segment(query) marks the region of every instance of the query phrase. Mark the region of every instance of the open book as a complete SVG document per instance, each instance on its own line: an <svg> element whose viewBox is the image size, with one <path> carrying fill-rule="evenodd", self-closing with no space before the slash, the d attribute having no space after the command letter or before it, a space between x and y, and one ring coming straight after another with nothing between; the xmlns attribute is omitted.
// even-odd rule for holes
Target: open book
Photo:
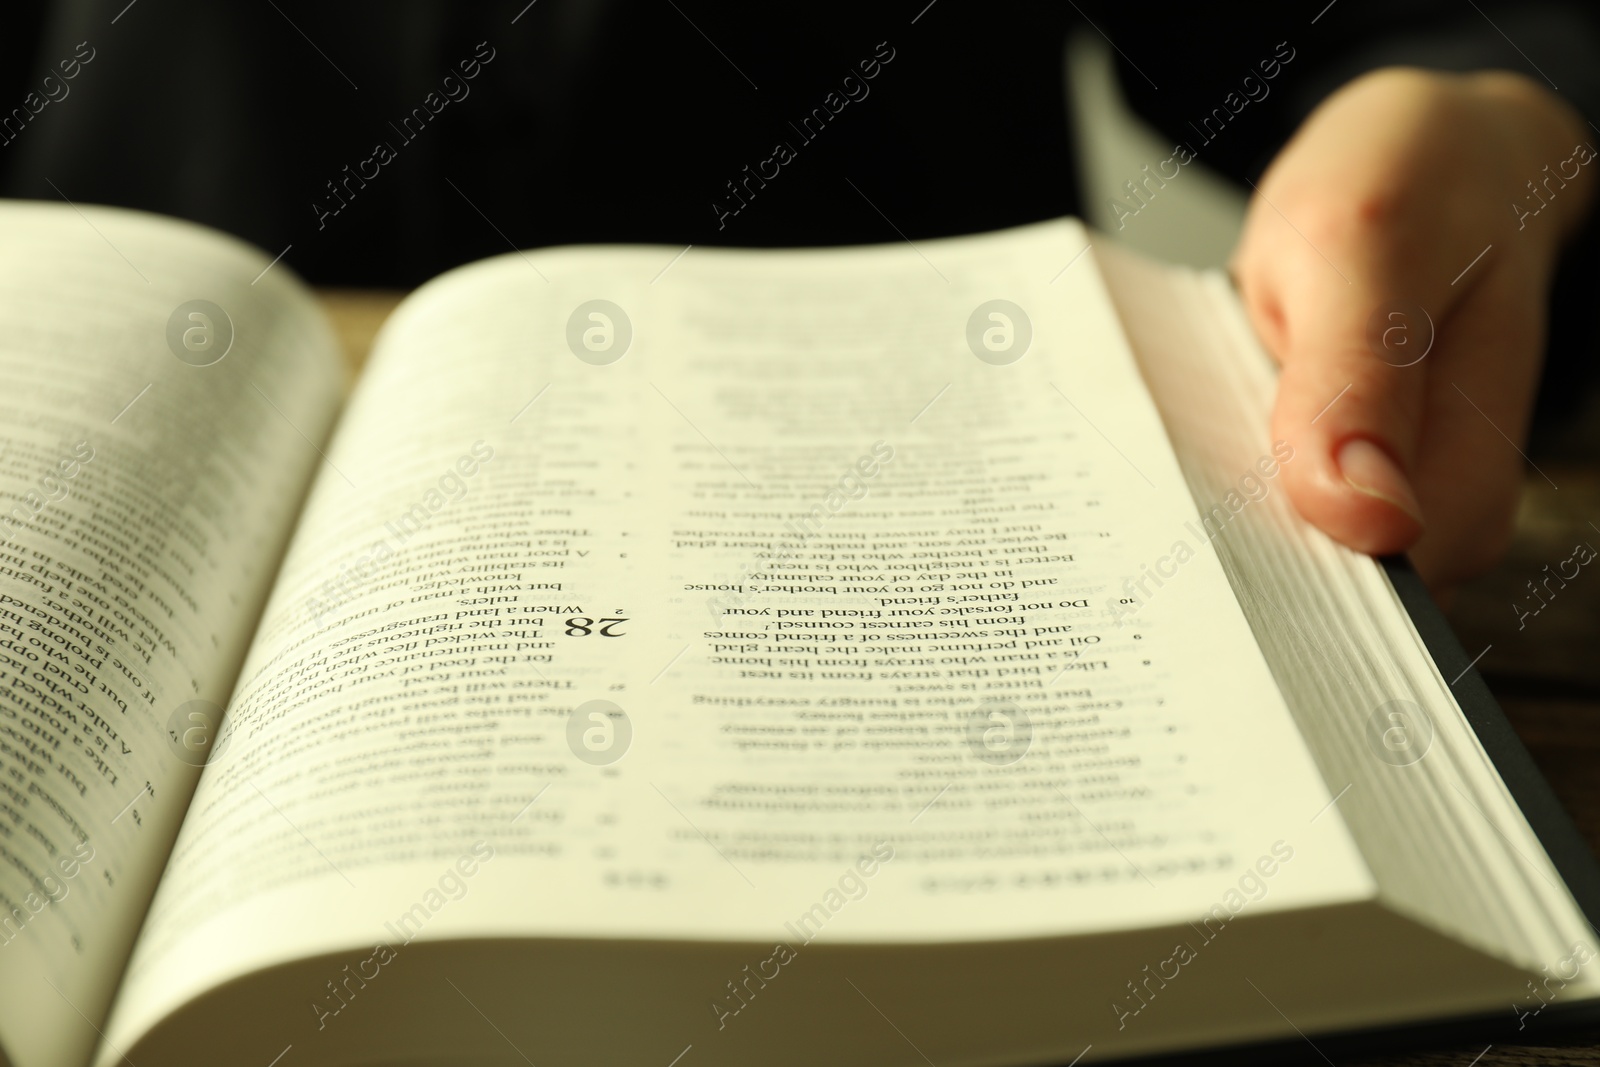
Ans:
<svg viewBox="0 0 1600 1067"><path fill-rule="evenodd" d="M837 251L575 248L506 255L448 272L399 305L347 402L342 357L315 300L281 262L193 225L110 209L12 203L0 212L0 719L0 1047L15 1067L206 1064L1041 1064L1290 1039L1480 1015L1527 1023L1545 1006L1600 998L1589 922L1454 694L1479 680L1439 670L1385 571L1299 522L1277 479L1294 452L1265 433L1274 376L1223 280L1127 258L1068 220L968 238Z"/></svg>

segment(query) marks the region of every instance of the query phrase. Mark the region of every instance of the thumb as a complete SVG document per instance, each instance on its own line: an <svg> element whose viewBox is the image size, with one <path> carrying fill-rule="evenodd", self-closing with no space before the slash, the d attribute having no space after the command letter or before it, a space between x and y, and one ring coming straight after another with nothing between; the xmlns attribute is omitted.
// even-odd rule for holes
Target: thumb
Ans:
<svg viewBox="0 0 1600 1067"><path fill-rule="evenodd" d="M1280 355L1282 370L1272 422L1273 434L1294 448L1294 460L1283 467L1285 487L1301 515L1338 541L1368 555L1404 551L1421 535L1424 521L1412 481L1422 428L1426 376L1436 327L1442 317L1444 298L1436 295L1428 305L1395 297L1399 289L1359 277L1344 285L1327 275L1280 298L1284 325Z"/></svg>

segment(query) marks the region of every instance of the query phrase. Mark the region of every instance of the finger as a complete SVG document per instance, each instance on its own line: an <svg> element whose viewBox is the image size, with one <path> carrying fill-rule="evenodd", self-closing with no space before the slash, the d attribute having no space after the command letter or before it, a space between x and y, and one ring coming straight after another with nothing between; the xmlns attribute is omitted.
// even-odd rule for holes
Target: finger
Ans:
<svg viewBox="0 0 1600 1067"><path fill-rule="evenodd" d="M1271 284L1271 275L1257 266L1263 256L1270 256L1271 252L1259 253L1258 227L1247 226L1238 251L1229 269L1230 277L1245 309L1248 320L1269 355L1281 364L1284 345L1284 325L1282 308L1278 300L1276 287Z"/></svg>
<svg viewBox="0 0 1600 1067"><path fill-rule="evenodd" d="M1481 573L1503 555L1511 540L1516 508L1529 474L1522 454L1544 346L1543 284L1535 270L1506 267L1493 273L1461 303L1441 330L1437 362L1431 367L1425 422L1427 431L1415 465L1416 485L1429 526L1410 553L1418 572L1433 588L1445 587Z"/></svg>
<svg viewBox="0 0 1600 1067"><path fill-rule="evenodd" d="M1425 517L1411 479L1420 436L1428 370L1425 357L1413 362L1413 354L1431 344L1431 322L1443 300L1434 299L1434 312L1394 306L1397 317L1389 321L1389 346L1369 344L1368 325L1374 314L1397 303L1397 288L1359 274L1346 285L1329 269L1325 279L1286 294L1283 368L1272 421L1274 436L1294 447L1295 461L1285 467L1285 486L1301 514L1336 539L1360 551L1379 555L1405 549L1421 534Z"/></svg>

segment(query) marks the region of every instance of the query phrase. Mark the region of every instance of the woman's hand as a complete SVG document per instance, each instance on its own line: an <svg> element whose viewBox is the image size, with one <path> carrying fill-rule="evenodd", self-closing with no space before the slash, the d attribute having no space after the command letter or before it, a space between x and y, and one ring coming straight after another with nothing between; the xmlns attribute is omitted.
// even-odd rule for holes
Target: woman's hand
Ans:
<svg viewBox="0 0 1600 1067"><path fill-rule="evenodd" d="M1342 543L1373 555L1407 550L1429 584L1444 587L1488 568L1507 548L1523 475L1522 448L1542 362L1547 297L1561 244L1584 219L1599 170L1581 117L1543 85L1510 73L1455 75L1391 68L1356 79L1321 104L1281 152L1259 182L1232 265L1256 330L1282 369L1271 434L1294 446L1294 460L1282 467L1286 488L1302 515Z"/></svg>

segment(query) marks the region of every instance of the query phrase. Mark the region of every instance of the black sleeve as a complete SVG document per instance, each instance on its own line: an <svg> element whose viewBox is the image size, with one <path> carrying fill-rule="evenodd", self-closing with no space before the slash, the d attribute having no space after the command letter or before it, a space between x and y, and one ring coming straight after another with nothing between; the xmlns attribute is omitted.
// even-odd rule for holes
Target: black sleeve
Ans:
<svg viewBox="0 0 1600 1067"><path fill-rule="evenodd" d="M1070 213L1074 190L1061 67L1062 44L1072 8L1049 0L823 0L798 7L715 0L503 0L468 4L445 0L252 0L239 4L176 0L54 0L41 59L69 56L85 37L97 51L64 103L48 105L0 163L0 195L124 205L189 218L238 234L268 251L318 283L413 285L458 263L519 247L598 242L784 245L910 240L1003 227ZM481 48L487 57L467 96L424 110L460 62Z"/></svg>
<svg viewBox="0 0 1600 1067"><path fill-rule="evenodd" d="M7 11L4 27L0 27L0 174L4 173L13 155L5 150L28 118L13 112L20 110L31 116L28 98L29 93L44 95L42 77L52 72L40 51L49 6L46 0L28 0ZM33 106L38 107L36 96Z"/></svg>
<svg viewBox="0 0 1600 1067"><path fill-rule="evenodd" d="M1315 0L1309 5L1188 3L1160 11L1159 17L1140 18L1135 5L1103 3L1084 10L1117 47L1119 79L1132 107L1169 137L1190 145L1210 166L1233 179L1255 178L1296 128L1324 97L1357 76L1387 66L1405 65L1444 71L1509 70L1543 81L1590 117L1600 112L1600 25L1586 4L1548 0L1521 3L1420 0L1333 0L1320 7Z"/></svg>

